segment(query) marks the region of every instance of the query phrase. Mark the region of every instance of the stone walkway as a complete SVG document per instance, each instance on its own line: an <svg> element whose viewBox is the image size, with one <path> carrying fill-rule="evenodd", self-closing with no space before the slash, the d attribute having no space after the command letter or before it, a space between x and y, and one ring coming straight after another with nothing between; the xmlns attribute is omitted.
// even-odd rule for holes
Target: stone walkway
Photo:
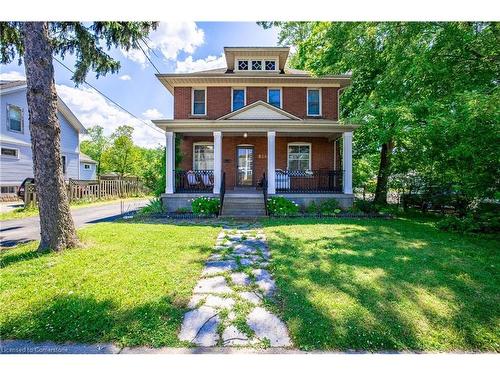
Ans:
<svg viewBox="0 0 500 375"><path fill-rule="evenodd" d="M272 299L276 289L275 283L268 270L270 254L263 231L257 227L249 226L231 228L226 226L218 236L215 247L202 272L202 277L194 288L193 296L188 306L191 310L185 314L183 323L179 335L179 339L201 347L226 346L279 347L288 347L292 345L286 326L273 312L274 307Z"/></svg>

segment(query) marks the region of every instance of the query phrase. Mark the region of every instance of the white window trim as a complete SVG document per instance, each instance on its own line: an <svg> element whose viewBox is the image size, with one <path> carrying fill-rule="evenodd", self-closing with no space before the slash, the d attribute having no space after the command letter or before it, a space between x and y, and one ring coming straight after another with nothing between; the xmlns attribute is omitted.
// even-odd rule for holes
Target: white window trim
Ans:
<svg viewBox="0 0 500 375"><path fill-rule="evenodd" d="M233 100L234 96L233 91L236 90L243 90L244 92L244 108L247 104L247 92L246 87L232 87L231 90L231 112L235 111L234 107L233 106Z"/></svg>
<svg viewBox="0 0 500 375"><path fill-rule="evenodd" d="M266 58L258 57L254 58L248 57L244 57L246 58L236 58L235 61L235 71L246 72L252 71L257 72L278 72L279 70L279 59L277 58ZM274 61L275 63L275 69L273 70L266 70L265 67L265 62L267 61ZM261 61L261 68L260 70L256 70L252 69L252 61ZM239 62L241 61L247 61L248 65L248 69L246 70L240 70L239 67Z"/></svg>
<svg viewBox="0 0 500 375"><path fill-rule="evenodd" d="M268 88L267 89L267 101L270 105L269 94L270 90L279 90L280 92L280 103L278 108L282 109L283 107L283 95L282 88L280 87L270 87Z"/></svg>
<svg viewBox="0 0 500 375"><path fill-rule="evenodd" d="M289 146L308 146L309 148L309 163L308 170L312 170L312 143L306 142L289 142L291 143L287 143L287 170L289 170L289 163L290 159L289 158L290 150Z"/></svg>
<svg viewBox="0 0 500 375"><path fill-rule="evenodd" d="M91 169L91 165L87 163L84 163L83 166L84 166L84 170L89 170Z"/></svg>
<svg viewBox="0 0 500 375"><path fill-rule="evenodd" d="M208 141L204 142L193 142L192 149L192 170L195 171L195 150L196 146L214 146L214 142L211 142ZM215 153L215 150L214 151Z"/></svg>
<svg viewBox="0 0 500 375"><path fill-rule="evenodd" d="M7 122L6 127L7 125L7 130L11 132L20 134L24 134L24 110L22 107L15 105L11 104L7 104L7 109L6 114L7 118ZM11 130L10 123L10 113L11 107L19 109L21 113L20 117L21 119L21 129L20 131L12 129Z"/></svg>
<svg viewBox="0 0 500 375"><path fill-rule="evenodd" d="M194 116L207 116L207 88L205 87L193 87L191 93L191 115ZM205 93L204 109L204 113L202 114L195 114L194 111L194 93L195 89L197 91L204 91Z"/></svg>
<svg viewBox="0 0 500 375"><path fill-rule="evenodd" d="M16 159L20 159L20 152L19 148L11 147L1 146L0 149L0 154L2 158ZM16 154L15 156L7 155L5 155L1 154L1 149L6 149L15 150Z"/></svg>
<svg viewBox="0 0 500 375"><path fill-rule="evenodd" d="M314 117L318 117L322 116L322 89L320 88L314 88L310 87L312 88L307 88L306 97L306 106L307 116ZM309 111L309 91L314 91L319 91L319 114L310 114Z"/></svg>

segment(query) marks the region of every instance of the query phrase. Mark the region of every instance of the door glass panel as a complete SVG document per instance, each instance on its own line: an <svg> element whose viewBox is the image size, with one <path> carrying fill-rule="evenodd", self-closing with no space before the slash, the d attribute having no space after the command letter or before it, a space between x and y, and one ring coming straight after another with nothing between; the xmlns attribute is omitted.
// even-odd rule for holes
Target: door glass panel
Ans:
<svg viewBox="0 0 500 375"><path fill-rule="evenodd" d="M241 186L253 186L253 148L247 147L237 147L237 184Z"/></svg>

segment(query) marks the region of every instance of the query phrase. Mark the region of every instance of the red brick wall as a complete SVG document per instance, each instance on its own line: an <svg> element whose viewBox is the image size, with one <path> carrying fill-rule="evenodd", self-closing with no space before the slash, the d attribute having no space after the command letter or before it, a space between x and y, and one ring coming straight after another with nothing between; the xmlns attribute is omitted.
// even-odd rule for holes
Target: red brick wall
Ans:
<svg viewBox="0 0 500 375"><path fill-rule="evenodd" d="M242 144L254 146L254 181L256 185L267 168L267 137L263 136L254 137L250 136L246 138L241 137L225 136L222 141L223 170L226 174L226 188L232 188L236 183L236 146ZM312 169L333 169L333 143L326 138L316 137L280 137L279 134L276 138L276 169L287 169L287 144L291 142L304 142L311 143L312 151ZM189 170L193 168L193 142L213 142L213 137L200 137L184 136L181 145L181 149L183 156L182 162L179 167L184 170Z"/></svg>
<svg viewBox="0 0 500 375"><path fill-rule="evenodd" d="M231 87L207 87L207 116L191 116L191 87L176 87L174 90L174 119L202 118L203 119L216 119L230 112L231 112ZM307 101L306 96L308 90L304 87L283 87L282 90L283 109L301 118L307 118L307 112L306 105ZM338 88L326 87L322 89L322 118L333 120L338 120ZM267 101L267 87L246 87L247 105L259 100Z"/></svg>

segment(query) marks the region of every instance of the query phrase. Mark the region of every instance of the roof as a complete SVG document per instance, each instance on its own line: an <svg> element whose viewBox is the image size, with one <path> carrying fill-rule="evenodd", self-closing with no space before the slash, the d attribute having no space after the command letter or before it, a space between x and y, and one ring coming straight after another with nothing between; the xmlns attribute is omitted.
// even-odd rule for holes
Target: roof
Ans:
<svg viewBox="0 0 500 375"><path fill-rule="evenodd" d="M80 163L85 163L96 164L98 163L87 155L82 152L80 152Z"/></svg>
<svg viewBox="0 0 500 375"><path fill-rule="evenodd" d="M234 65L235 57L269 57L272 55L278 57L279 70L284 69L289 54L290 48L288 47L257 47L224 47L224 52L228 69L233 71Z"/></svg>
<svg viewBox="0 0 500 375"><path fill-rule="evenodd" d="M86 134L87 132L86 128L83 125L70 109L59 96L57 96L58 100L57 105L58 110L68 121L73 128L79 133ZM22 89L26 89L27 85L25 80L21 80L9 81L2 80L0 83L0 94L6 94L13 91L17 91Z"/></svg>

